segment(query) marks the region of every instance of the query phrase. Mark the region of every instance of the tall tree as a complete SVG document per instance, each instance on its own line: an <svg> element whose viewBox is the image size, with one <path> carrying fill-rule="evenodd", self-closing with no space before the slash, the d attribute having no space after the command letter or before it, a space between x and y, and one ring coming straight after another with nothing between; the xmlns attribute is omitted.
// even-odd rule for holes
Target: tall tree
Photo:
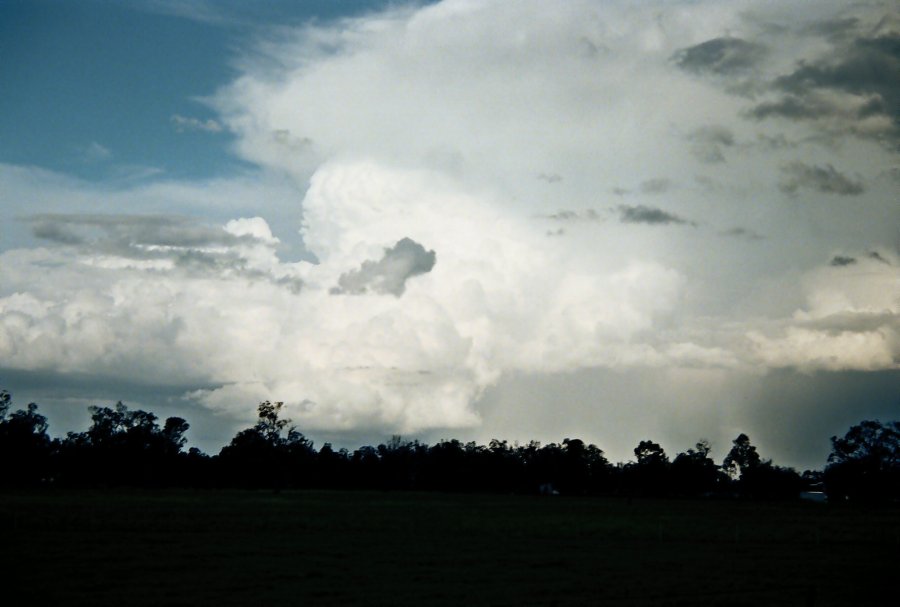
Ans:
<svg viewBox="0 0 900 607"><path fill-rule="evenodd" d="M241 431L221 451L218 459L222 469L225 483L248 487L269 487L302 486L308 484L314 477L315 452L312 443L291 424L291 420L280 417L284 402L264 401L257 406L258 422L252 427Z"/></svg>
<svg viewBox="0 0 900 607"><path fill-rule="evenodd" d="M49 476L49 462L51 451L51 442L47 434L48 423L45 416L38 413L38 406L34 403L28 404L26 408L7 413L13 402L8 392L4 391L0 393L0 484L18 486L39 484Z"/></svg>
<svg viewBox="0 0 900 607"><path fill-rule="evenodd" d="M83 433L70 432L62 443L60 451L61 467L64 482L79 484L133 485L182 484L178 460L186 441L184 434L190 426L180 417L169 417L160 429L155 414L138 409L133 411L120 401L112 407L91 406L91 426Z"/></svg>
<svg viewBox="0 0 900 607"><path fill-rule="evenodd" d="M673 461L671 468L672 488L675 493L683 495L702 495L716 490L718 483L720 472L714 461L709 456L711 448L709 443L705 440L701 440L691 449L677 455Z"/></svg>
<svg viewBox="0 0 900 607"><path fill-rule="evenodd" d="M843 438L832 437L832 449L824 475L826 490L830 499L877 500L900 498L900 421L882 423L876 420L865 420L850 428Z"/></svg>
<svg viewBox="0 0 900 607"><path fill-rule="evenodd" d="M742 433L734 439L732 448L723 461L722 469L733 478L737 478L743 475L745 471L758 467L761 462L761 458L757 452L756 447L751 444L749 438L746 434Z"/></svg>
<svg viewBox="0 0 900 607"><path fill-rule="evenodd" d="M803 482L799 474L791 468L776 466L769 460L762 460L755 447L751 444L748 436L742 433L733 442L733 446L723 462L723 467L732 479L739 476L736 484L739 492L745 497L771 499L784 499L797 497L803 486Z"/></svg>
<svg viewBox="0 0 900 607"><path fill-rule="evenodd" d="M627 493L650 496L658 496L667 494L670 488L669 467L670 469L669 459L664 450L659 444L649 440L641 440L634 450L637 462L626 466L623 471L623 479L624 487Z"/></svg>

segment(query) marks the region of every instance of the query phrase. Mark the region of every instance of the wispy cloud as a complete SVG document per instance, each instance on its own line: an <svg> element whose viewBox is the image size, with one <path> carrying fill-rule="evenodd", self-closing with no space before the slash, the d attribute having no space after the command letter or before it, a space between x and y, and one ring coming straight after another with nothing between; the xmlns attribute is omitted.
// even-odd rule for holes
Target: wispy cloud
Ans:
<svg viewBox="0 0 900 607"><path fill-rule="evenodd" d="M177 132L198 131L212 133L221 133L224 129L221 123L213 119L202 120L194 117L187 117L177 114L171 116L171 120Z"/></svg>
<svg viewBox="0 0 900 607"><path fill-rule="evenodd" d="M796 194L799 190L804 188L823 193L845 196L858 196L864 192L864 186L860 180L854 180L840 172L829 164L823 166L811 165L802 162L796 161L782 167L782 177L779 183L779 189L788 194Z"/></svg>
<svg viewBox="0 0 900 607"><path fill-rule="evenodd" d="M733 227L721 232L721 235L753 241L765 240L765 237L753 230L742 227Z"/></svg>
<svg viewBox="0 0 900 607"><path fill-rule="evenodd" d="M109 160L112 156L111 150L105 146L95 141L93 141L79 149L83 160L87 163L97 163Z"/></svg>
<svg viewBox="0 0 900 607"><path fill-rule="evenodd" d="M686 219L677 215L658 208L641 205L633 206L621 205L617 207L620 217L620 221L624 223L656 225L687 225L696 226L695 222Z"/></svg>
<svg viewBox="0 0 900 607"><path fill-rule="evenodd" d="M718 37L678 51L672 58L681 69L702 74L731 75L743 73L759 64L765 58L766 49L763 45L734 37Z"/></svg>

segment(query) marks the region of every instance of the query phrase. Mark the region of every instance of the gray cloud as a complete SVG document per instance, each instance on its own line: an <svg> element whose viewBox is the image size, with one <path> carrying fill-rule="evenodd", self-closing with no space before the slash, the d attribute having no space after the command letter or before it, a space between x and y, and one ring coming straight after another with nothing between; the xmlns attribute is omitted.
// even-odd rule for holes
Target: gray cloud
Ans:
<svg viewBox="0 0 900 607"><path fill-rule="evenodd" d="M774 83L777 87L787 91L802 93L814 87L823 87L840 89L853 93L875 92L880 94L886 99L896 99L900 88L900 34L890 34L872 38L861 37L853 41L835 63L823 60L809 64L803 64L793 72L778 78Z"/></svg>
<svg viewBox="0 0 900 607"><path fill-rule="evenodd" d="M853 180L836 170L832 165L816 166L810 165L800 162L792 162L782 168L783 175L778 187L787 194L794 194L802 188L810 189L818 192L848 196L860 195L865 191L862 182Z"/></svg>
<svg viewBox="0 0 900 607"><path fill-rule="evenodd" d="M802 120L815 119L826 116L834 112L834 108L829 104L821 100L809 97L805 98L797 95L789 94L775 101L761 103L753 107L747 114L753 118L760 120L772 117L781 117L793 120Z"/></svg>
<svg viewBox="0 0 900 607"><path fill-rule="evenodd" d="M332 294L362 294L371 291L381 294L391 294L399 297L404 293L407 280L414 276L430 272L436 262L436 251L428 251L420 244L409 238L403 238L391 248L386 248L383 257L377 261L365 261L360 268L341 275L338 280L338 287L332 289Z"/></svg>
<svg viewBox="0 0 900 607"><path fill-rule="evenodd" d="M851 35L859 25L855 19L844 19L819 25L825 29L819 33L832 41L833 47L827 56L800 63L795 70L777 77L771 84L771 90L778 95L777 99L762 101L749 110L748 115L756 119L781 118L796 121L828 121L823 125L835 135L850 134L882 141L895 149L900 149L900 39L899 33Z"/></svg>
<svg viewBox="0 0 900 607"><path fill-rule="evenodd" d="M820 318L810 319L797 324L832 336L836 336L850 332L859 334L882 330L897 325L898 319L897 315L891 312L842 312L833 314ZM837 264L840 265L853 265L857 261L852 258L842 258L853 260L848 264Z"/></svg>
<svg viewBox="0 0 900 607"><path fill-rule="evenodd" d="M698 128L689 134L688 138L691 143L691 153L700 160L707 163L718 163L726 161L722 148L733 147L735 142L733 132L729 129L720 125L709 125Z"/></svg>
<svg viewBox="0 0 900 607"><path fill-rule="evenodd" d="M840 255L835 255L829 263L830 266L835 267L840 267L857 264L857 260L852 257Z"/></svg>
<svg viewBox="0 0 900 607"><path fill-rule="evenodd" d="M548 219L555 221L567 222L590 221L603 221L600 213L593 209L587 209L582 211L566 210L561 210L555 213L545 216Z"/></svg>
<svg viewBox="0 0 900 607"><path fill-rule="evenodd" d="M745 72L757 65L766 56L766 48L760 44L733 37L720 37L677 51L673 57L677 65L687 71L702 74L728 75Z"/></svg>
<svg viewBox="0 0 900 607"><path fill-rule="evenodd" d="M634 206L620 205L618 208L621 222L626 223L634 223L656 225L667 225L671 224L690 225L695 226L695 223L676 215L667 212L658 208L641 205Z"/></svg>
<svg viewBox="0 0 900 607"><path fill-rule="evenodd" d="M32 232L35 237L66 245L90 245L95 248L112 248L123 254L129 252L139 257L146 257L146 247L196 248L218 246L233 246L238 244L256 242L254 237L247 235L237 236L226 231L220 226L208 225L187 217L164 215L107 215L85 214L36 214L25 218L31 225Z"/></svg>
<svg viewBox="0 0 900 607"><path fill-rule="evenodd" d="M552 184L561 182L563 178L559 174L553 173L542 173L538 175L538 179L546 182Z"/></svg>
<svg viewBox="0 0 900 607"><path fill-rule="evenodd" d="M860 25L860 20L855 17L847 17L843 18L837 18L820 21L813 23L805 28L805 32L810 34L822 36L834 41L839 41L856 32Z"/></svg>
<svg viewBox="0 0 900 607"><path fill-rule="evenodd" d="M744 239L746 240L755 241L764 240L765 237L755 231L742 227L735 227L722 231L721 234L725 236Z"/></svg>
<svg viewBox="0 0 900 607"><path fill-rule="evenodd" d="M194 275L234 275L253 280L266 280L283 286L294 292L299 292L303 281L293 276L273 276L267 271L252 266L238 246L271 245L249 234L236 235L219 226L203 223L189 217L162 215L37 214L25 218L31 225L32 234L36 237L60 245L77 247L81 250L135 260L167 260L175 267Z"/></svg>
<svg viewBox="0 0 900 607"><path fill-rule="evenodd" d="M659 194L664 193L670 190L673 184L668 178L654 178L640 183L640 188L643 193L654 194Z"/></svg>

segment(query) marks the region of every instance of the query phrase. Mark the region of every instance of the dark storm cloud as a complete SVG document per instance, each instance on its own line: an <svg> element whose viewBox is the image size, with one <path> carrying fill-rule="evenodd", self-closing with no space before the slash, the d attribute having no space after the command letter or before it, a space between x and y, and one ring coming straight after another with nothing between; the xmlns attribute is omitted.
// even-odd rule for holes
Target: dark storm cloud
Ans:
<svg viewBox="0 0 900 607"><path fill-rule="evenodd" d="M847 256L838 255L833 257L829 263L830 266L835 267L842 267L856 264L857 260L855 258Z"/></svg>
<svg viewBox="0 0 900 607"><path fill-rule="evenodd" d="M641 205L634 206L620 205L618 209L620 216L620 221L624 223L631 223L655 225L667 225L674 224L695 226L695 223L676 215L667 212L658 208Z"/></svg>
<svg viewBox="0 0 900 607"><path fill-rule="evenodd" d="M782 178L779 183L779 189L788 194L795 194L798 190L805 188L824 193L846 196L860 195L865 191L862 182L853 180L836 170L832 165L816 166L810 165L800 162L794 162L782 167Z"/></svg>
<svg viewBox="0 0 900 607"><path fill-rule="evenodd" d="M405 290L406 281L414 276L430 272L436 262L436 254L434 250L428 251L420 244L409 238L404 238L396 243L394 247L385 249L383 257L377 261L365 261L360 268L341 275L338 280L338 287L331 290L332 294L361 294L371 291L382 294L391 294L399 297Z"/></svg>
<svg viewBox="0 0 900 607"><path fill-rule="evenodd" d="M709 125L696 129L687 137L691 143L691 153L700 160L707 163L720 163L726 160L722 149L734 146L735 141L732 131L722 125Z"/></svg>
<svg viewBox="0 0 900 607"><path fill-rule="evenodd" d="M760 120L773 117L780 117L792 120L808 120L822 118L835 113L835 108L830 104L818 99L806 98L795 95L787 95L775 101L761 103L749 110L748 115L753 118Z"/></svg>
<svg viewBox="0 0 900 607"><path fill-rule="evenodd" d="M793 93L803 93L814 87L834 88L857 94L869 92L878 93L887 100L896 100L900 89L900 34L892 34L873 38L857 38L836 61L825 60L802 65L792 73L779 77L774 83L776 87Z"/></svg>
<svg viewBox="0 0 900 607"><path fill-rule="evenodd" d="M851 19L820 24L823 35L833 42L833 48L826 56L799 63L796 69L777 78L771 82L770 90L777 95L776 99L762 101L748 111L749 116L758 120L781 118L794 121L828 120L827 128L835 135L849 134L879 140L896 149L900 148L900 34L890 33L879 35L852 35L857 22Z"/></svg>
<svg viewBox="0 0 900 607"><path fill-rule="evenodd" d="M728 75L745 72L755 66L765 57L766 48L759 44L738 38L728 37L720 37L680 50L673 55L673 59L679 67L687 71L702 74Z"/></svg>

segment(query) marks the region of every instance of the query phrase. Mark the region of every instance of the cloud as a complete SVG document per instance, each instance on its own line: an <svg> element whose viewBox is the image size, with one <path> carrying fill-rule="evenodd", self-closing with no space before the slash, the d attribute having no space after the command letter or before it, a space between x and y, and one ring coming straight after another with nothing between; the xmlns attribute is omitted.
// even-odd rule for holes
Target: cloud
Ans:
<svg viewBox="0 0 900 607"><path fill-rule="evenodd" d="M779 189L788 194L795 194L801 189L810 189L821 193L834 194L845 196L857 196L865 192L862 182L858 180L855 181L841 173L829 164L822 166L812 166L796 160L782 167L782 177L779 183Z"/></svg>
<svg viewBox="0 0 900 607"><path fill-rule="evenodd" d="M640 184L640 188L643 193L652 194L661 194L670 190L673 185L670 179L664 178L653 178L655 179L645 180Z"/></svg>
<svg viewBox="0 0 900 607"><path fill-rule="evenodd" d="M85 163L97 163L105 161L112 157L112 153L110 149L95 141L93 141L79 150Z"/></svg>
<svg viewBox="0 0 900 607"><path fill-rule="evenodd" d="M547 219L560 222L595 222L603 220L601 212L594 209L587 209L580 211L565 209L546 215Z"/></svg>
<svg viewBox="0 0 900 607"><path fill-rule="evenodd" d="M359 269L342 274L338 279L338 287L331 291L336 294L351 294L358 295L371 291L381 294L392 294L398 297L402 295L405 290L406 281L411 278L431 271L436 261L436 251L428 251L420 244L409 238L402 238L393 247L385 249L383 257L377 261L366 260Z"/></svg>
<svg viewBox="0 0 900 607"><path fill-rule="evenodd" d="M756 66L765 58L766 48L760 44L738 38L726 37L712 39L690 47L682 49L673 55L673 59L678 66L685 70L702 74L728 75L741 74Z"/></svg>
<svg viewBox="0 0 900 607"><path fill-rule="evenodd" d="M0 356L18 369L128 376L138 373L149 382L204 385L189 396L207 407L232 414L248 414L247 403L270 397L288 401L292 418L306 428L350 431L363 427L405 432L471 426L479 420L472 403L504 373L560 371L588 364L617 365L646 356L647 347L634 340L670 310L683 284L679 274L658 263L633 261L598 274L576 260L564 274L557 271L565 252L544 250L546 239L538 227L497 210L448 182L443 186L419 170L395 170L374 163L336 164L319 169L304 200L304 236L320 263L284 264L272 255L269 228L261 219L239 219L219 229L197 227L172 218L43 217L45 228L63 247L8 251L0 256ZM241 259L246 272L224 263L212 264L200 276L187 264L146 263L132 251L137 246L181 247L180 256ZM303 282L303 290L292 289L273 277L290 277ZM104 238L126 240L128 247L104 247ZM381 244L397 233L408 234L386 250ZM336 284L354 297L334 297L330 288ZM433 243L442 261L425 248L419 242ZM100 236L90 239L83 231L96 229Z"/></svg>
<svg viewBox="0 0 900 607"><path fill-rule="evenodd" d="M722 148L734 147L735 141L733 132L726 127L719 125L706 125L691 132L688 138L691 142L691 153L701 161L712 164L726 161Z"/></svg>
<svg viewBox="0 0 900 607"><path fill-rule="evenodd" d="M634 206L620 205L618 209L620 216L620 220L624 223L633 223L655 225L696 225L696 224L677 215L670 213L658 208L641 205Z"/></svg>
<svg viewBox="0 0 900 607"><path fill-rule="evenodd" d="M742 227L735 227L722 231L722 235L732 237L753 241L765 240L764 236L750 229Z"/></svg>
<svg viewBox="0 0 900 607"><path fill-rule="evenodd" d="M27 217L35 237L55 244L76 247L82 255L92 263L105 266L142 268L158 272L186 271L193 275L240 275L250 279L274 281L296 291L302 287L302 281L291 273L280 270L275 251L280 241L272 235L267 223L261 218L244 218L229 221L225 226L216 226L183 216L142 215L37 214Z"/></svg>
<svg viewBox="0 0 900 607"><path fill-rule="evenodd" d="M852 257L838 255L833 257L829 264L833 267L841 267L856 264L856 259Z"/></svg>
<svg viewBox="0 0 900 607"><path fill-rule="evenodd" d="M805 276L806 303L780 331L773 335L761 330L749 331L748 336L756 355L767 365L774 367L795 367L808 372L818 370L834 371L847 369L865 371L900 368L900 271L891 263L887 264L870 256L838 256L827 266L814 271ZM885 253L887 259L897 260L895 255Z"/></svg>
<svg viewBox="0 0 900 607"><path fill-rule="evenodd" d="M100 214L34 214L24 218L29 222L36 237L62 244L117 243L130 249L155 247L192 248L235 245L240 241L256 238L251 233L238 237L221 227L208 225L184 216ZM272 238L270 234L260 235L259 239L264 241Z"/></svg>
<svg viewBox="0 0 900 607"><path fill-rule="evenodd" d="M749 115L759 120L772 118L816 122L833 137L851 135L880 141L896 152L900 147L900 131L897 126L900 119L900 30L895 11L893 20L889 11L885 14L872 13L864 18L850 17L816 23L809 31L827 38L830 48L819 55L799 62L793 69L774 78L770 85L775 98L761 101L750 110Z"/></svg>
<svg viewBox="0 0 900 607"><path fill-rule="evenodd" d="M817 72L810 87L777 82L808 64L825 70L828 51L863 35L807 27L844 14L844 3L825 1L812 7L744 0L724 11L718 4L450 1L371 13L357 18L254 31L259 40L234 65L240 74L210 100L217 123L234 135L234 153L257 169L227 179L181 182L162 179L94 185L30 167L0 166L5 214L33 217L31 233L15 220L0 222L0 359L26 373L127 379L159 385L226 419L252 420L256 401L268 398L287 401L288 415L305 430L335 436L418 432L442 437L500 419L597 434L621 423L646 428L646 419L680 421L692 433L698 420L737 429L742 411L758 405L756 382L772 373L892 370L896 363L896 244L894 154L871 137L834 138L837 127L862 124L859 112L882 89L856 93ZM753 109L790 99L825 112L795 120ZM791 193L856 195L853 206L840 196L822 196L815 206L772 195L774 174ZM571 387L582 396L582 409L547 407ZM700 412L691 395L722 395ZM636 229L634 225L700 226L710 229ZM836 250L858 263L831 268ZM884 112L873 104L871 118L884 121ZM877 23L878 8L859 24ZM504 390L517 398L490 400ZM596 387L618 385L615 396Z"/></svg>
<svg viewBox="0 0 900 607"><path fill-rule="evenodd" d="M202 120L194 117L187 117L177 114L173 114L170 119L174 126L177 132L200 131L210 133L219 133L224 130L222 125L217 121L213 119Z"/></svg>

